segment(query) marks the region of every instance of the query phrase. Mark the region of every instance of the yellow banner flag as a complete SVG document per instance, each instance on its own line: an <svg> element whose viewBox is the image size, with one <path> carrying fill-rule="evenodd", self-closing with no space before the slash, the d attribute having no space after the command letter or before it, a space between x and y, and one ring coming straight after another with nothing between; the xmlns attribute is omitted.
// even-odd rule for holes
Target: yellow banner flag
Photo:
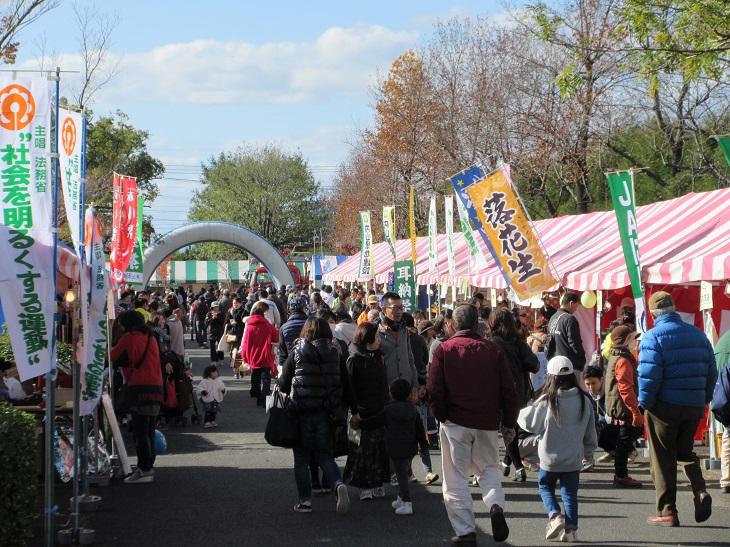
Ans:
<svg viewBox="0 0 730 547"><path fill-rule="evenodd" d="M416 242L416 232L414 212L415 206L414 188L411 184L409 192L409 232L411 244L411 251L412 261L414 265L417 263Z"/></svg>

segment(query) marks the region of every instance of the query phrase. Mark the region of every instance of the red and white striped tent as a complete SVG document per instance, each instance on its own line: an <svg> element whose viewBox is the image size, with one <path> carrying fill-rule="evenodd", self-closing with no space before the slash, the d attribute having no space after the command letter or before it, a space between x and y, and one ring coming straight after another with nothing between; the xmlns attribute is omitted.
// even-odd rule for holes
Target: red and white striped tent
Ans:
<svg viewBox="0 0 730 547"><path fill-rule="evenodd" d="M678 198L638 207L637 216L643 280L651 284L675 284L730 279L730 188L708 192L692 193ZM535 226L563 286L576 290L611 290L629 285L614 211L605 211L536 221ZM445 235L438 235L438 271L428 272L428 237L417 237L417 278L419 284L459 285L466 279L472 287L505 288L505 282L498 267L486 249L478 233L473 233L485 256L486 267L478 271L470 271L468 247L461 233L455 233L456 274L452 279L448 274ZM324 281L366 281L358 276L359 254L355 254L323 277ZM388 244L378 243L374 247L375 282L384 283L394 263ZM398 261L410 258L410 240L399 240L396 245Z"/></svg>

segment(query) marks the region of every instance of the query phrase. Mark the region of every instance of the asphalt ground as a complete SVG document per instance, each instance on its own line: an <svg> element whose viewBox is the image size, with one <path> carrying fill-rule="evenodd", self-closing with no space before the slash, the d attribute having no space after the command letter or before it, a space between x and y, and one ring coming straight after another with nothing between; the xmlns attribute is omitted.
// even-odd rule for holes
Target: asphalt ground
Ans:
<svg viewBox="0 0 730 547"><path fill-rule="evenodd" d="M396 517L390 505L396 491L389 486L387 499L359 502L357 489L350 489L351 511L346 515L337 515L332 494L314 498L312 514L297 514L291 510L297 499L291 450L270 447L262 438L267 416L248 395L249 380L233 380L230 369L221 368L228 392L215 429L203 429L202 425L166 428L168 452L157 457L155 483L129 485L116 478L109 487L91 489L104 498L99 511L83 516L83 525L96 531L94 545L105 546L280 546L320 545L373 547L448 545L453 534L442 501L440 481L430 487L412 483L414 516ZM679 513L681 528L658 528L645 525L645 517L653 513L654 494L645 457L629 468L632 476L645 484L638 490L616 490L612 484L612 464L598 464L594 472L581 475L578 537L581 544L613 546L730 546L730 495L720 493L716 473L705 472L714 502L712 519L701 525L694 523L691 490L680 472ZM501 545L535 546L552 544L543 538L547 518L537 492L536 473L530 472L526 483L514 483L504 478L510 538ZM477 486L472 489L478 528L478 545L493 545L487 509L482 502ZM189 349L197 380L207 363L207 350ZM67 485L58 485L57 500L68 499L70 492ZM434 471L441 471L440 453L432 453ZM417 457L413 466L418 478L424 477ZM131 438L127 444L134 463ZM344 457L337 461L344 467Z"/></svg>

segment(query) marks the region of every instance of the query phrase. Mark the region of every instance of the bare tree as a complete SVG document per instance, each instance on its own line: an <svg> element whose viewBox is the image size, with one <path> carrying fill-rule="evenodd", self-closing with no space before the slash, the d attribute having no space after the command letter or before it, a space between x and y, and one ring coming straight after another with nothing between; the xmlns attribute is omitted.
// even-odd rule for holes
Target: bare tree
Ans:
<svg viewBox="0 0 730 547"><path fill-rule="evenodd" d="M14 0L7 2L3 2L4 8L0 10L0 59L7 64L14 64L19 47L19 42L14 40L20 31L33 23L43 15L59 5L60 0Z"/></svg>

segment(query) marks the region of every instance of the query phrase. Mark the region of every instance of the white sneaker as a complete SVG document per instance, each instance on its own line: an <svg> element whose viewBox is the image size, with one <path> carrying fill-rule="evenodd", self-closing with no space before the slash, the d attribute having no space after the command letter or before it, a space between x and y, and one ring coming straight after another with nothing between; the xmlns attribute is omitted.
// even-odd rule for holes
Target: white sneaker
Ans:
<svg viewBox="0 0 730 547"><path fill-rule="evenodd" d="M606 452L599 457L597 458L597 462L602 463L606 463L612 461L614 457L612 453L608 452Z"/></svg>
<svg viewBox="0 0 730 547"><path fill-rule="evenodd" d="M438 474L432 472L427 474L424 480L424 484L426 485L430 485L432 484L440 478Z"/></svg>
<svg viewBox="0 0 730 547"><path fill-rule="evenodd" d="M578 541L577 536L577 531L575 530L564 530L561 535L560 537L560 541L563 542L576 542Z"/></svg>
<svg viewBox="0 0 730 547"><path fill-rule="evenodd" d="M365 490L361 490L359 498L362 501L368 500L372 500L374 497L373 490L371 489L363 489Z"/></svg>
<svg viewBox="0 0 730 547"><path fill-rule="evenodd" d="M335 491L337 496L336 509L337 513L344 514L348 512L350 508L350 504L349 495L347 487L344 483L339 483L336 487Z"/></svg>
<svg viewBox="0 0 730 547"><path fill-rule="evenodd" d="M124 482L128 484L135 483L150 483L154 482L154 469L147 472L142 471L141 469L137 468L133 473L124 479Z"/></svg>
<svg viewBox="0 0 730 547"><path fill-rule="evenodd" d="M403 504L403 500L402 500L399 495L392 503L391 505L393 509L397 509Z"/></svg>
<svg viewBox="0 0 730 547"><path fill-rule="evenodd" d="M400 506L395 509L395 514L403 516L409 515L413 515L412 502L402 502Z"/></svg>
<svg viewBox="0 0 730 547"><path fill-rule="evenodd" d="M385 489L382 487L377 487L372 490L372 493L375 498L381 498L385 497Z"/></svg>
<svg viewBox="0 0 730 547"><path fill-rule="evenodd" d="M549 520L546 528L546 532L545 536L546 540L550 540L557 539L563 531L564 525L564 517L561 515L557 515Z"/></svg>
<svg viewBox="0 0 730 547"><path fill-rule="evenodd" d="M391 476L390 485L394 487L398 487L399 485L398 479L396 475L394 474L392 475Z"/></svg>

